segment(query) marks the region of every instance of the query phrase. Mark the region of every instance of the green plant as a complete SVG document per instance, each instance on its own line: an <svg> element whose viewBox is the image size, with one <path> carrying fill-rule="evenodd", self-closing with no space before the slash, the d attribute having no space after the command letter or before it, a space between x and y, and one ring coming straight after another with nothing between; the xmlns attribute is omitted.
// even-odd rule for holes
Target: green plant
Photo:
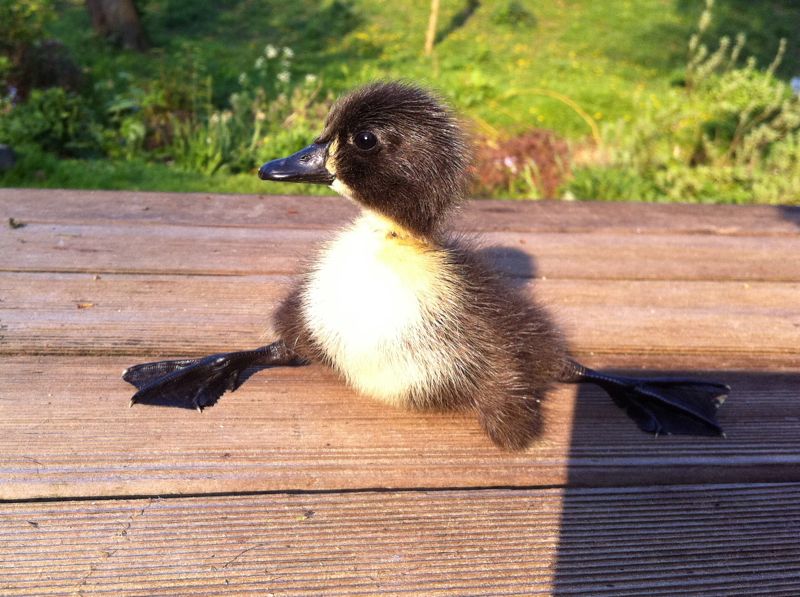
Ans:
<svg viewBox="0 0 800 597"><path fill-rule="evenodd" d="M775 58L767 68L761 70L752 57L740 66L740 56L746 39L740 35L734 43L723 37L713 52L700 40L713 17L714 0L709 0L698 24L698 32L690 38L685 85L662 94L639 97L640 111L634 119L604 126L602 151L596 151L568 185L567 192L578 197L604 196L618 192L618 198L745 202L797 202L800 198L795 151L800 130L800 100L775 74L786 48L786 41L780 42Z"/></svg>
<svg viewBox="0 0 800 597"><path fill-rule="evenodd" d="M84 99L61 88L57 87L44 90L33 90L27 101L12 107L8 104L5 109L6 113L0 120L0 142L9 144L14 147L19 147L32 145L62 156L82 156L95 155L100 152L100 128L95 119L92 111Z"/></svg>
<svg viewBox="0 0 800 597"><path fill-rule="evenodd" d="M177 128L193 130L195 123L202 121L213 111L212 98L212 82L195 44L182 44L181 56L175 62L160 61L156 76L144 79L125 71L117 72L114 77L98 82L95 86L95 94L105 110L104 119L108 125L105 134L105 147L109 156L129 159L134 156L148 154L152 157L164 158L175 138Z"/></svg>
<svg viewBox="0 0 800 597"><path fill-rule="evenodd" d="M577 168L573 173L572 178L564 195L567 199L588 200L619 200L623 199L643 201L657 201L663 196L655 182L631 169L622 167L594 166Z"/></svg>
<svg viewBox="0 0 800 597"><path fill-rule="evenodd" d="M230 96L228 109L213 112L205 119L181 121L177 119L172 123L175 137L172 147L172 156L176 164L183 169L209 174L222 170L235 173L252 170L260 161L260 157L267 149L274 153L294 151L308 141L324 114L324 109L316 101L320 87L315 76L307 75L299 82L293 82L292 64L293 52L288 46L280 49L268 44L249 70L239 76L239 90Z"/></svg>
<svg viewBox="0 0 800 597"><path fill-rule="evenodd" d="M12 63L9 57L4 55L0 55L0 89L4 88L7 84L7 80L8 76L11 71L12 67Z"/></svg>
<svg viewBox="0 0 800 597"><path fill-rule="evenodd" d="M754 163L771 145L800 127L800 102L790 92L787 86L775 78L775 73L785 55L787 44L785 39L780 40L777 52L771 64L764 70L759 70L753 57L748 58L744 67L739 67L738 62L747 38L741 32L733 45L729 37L722 37L717 49L711 52L701 40L713 17L714 0L706 0L706 6L698 24L698 31L690 37L686 81L686 91L689 96L698 95L700 102L710 108L711 115L702 125L702 133L699 161L705 159Z"/></svg>
<svg viewBox="0 0 800 597"><path fill-rule="evenodd" d="M43 38L45 26L53 17L53 9L52 2L48 0L0 0L0 53L12 56L23 48Z"/></svg>
<svg viewBox="0 0 800 597"><path fill-rule="evenodd" d="M33 46L43 40L45 35L45 26L52 18L52 3L48 0L27 0L23 2L16 0L0 0L0 93L9 85L13 85L19 73L25 53Z"/></svg>
<svg viewBox="0 0 800 597"><path fill-rule="evenodd" d="M536 19L533 13L519 0L503 0L494 10L491 15L492 22L500 25L512 27L531 27L536 25Z"/></svg>

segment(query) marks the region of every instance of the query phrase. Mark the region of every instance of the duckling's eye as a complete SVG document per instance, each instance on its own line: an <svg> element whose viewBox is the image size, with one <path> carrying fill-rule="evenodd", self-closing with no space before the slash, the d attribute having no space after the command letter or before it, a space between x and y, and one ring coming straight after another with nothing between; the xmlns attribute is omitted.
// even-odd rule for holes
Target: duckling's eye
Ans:
<svg viewBox="0 0 800 597"><path fill-rule="evenodd" d="M376 146L377 142L377 137L372 133L368 131L363 131L355 134L354 138L354 142L356 146L360 149L365 151L370 150Z"/></svg>

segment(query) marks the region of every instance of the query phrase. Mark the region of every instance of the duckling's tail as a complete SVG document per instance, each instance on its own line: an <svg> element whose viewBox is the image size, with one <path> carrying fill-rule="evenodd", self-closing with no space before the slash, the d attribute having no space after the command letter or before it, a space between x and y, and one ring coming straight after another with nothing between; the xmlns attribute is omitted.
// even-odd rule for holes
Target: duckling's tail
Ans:
<svg viewBox="0 0 800 597"><path fill-rule="evenodd" d="M197 359L159 361L132 366L123 372L123 379L135 386L138 390L131 399L130 405L138 403L198 409L213 405L227 391L234 391L254 373L266 367L299 364L301 360L282 340L253 350L216 354Z"/></svg>
<svg viewBox="0 0 800 597"><path fill-rule="evenodd" d="M566 383L592 383L604 389L619 407L623 409L637 424L641 430L657 435L664 434L705 435L726 436L716 418L716 412L722 404L730 391L729 387L723 384L683 379L670 379L664 378L640 379L609 375L595 371L570 360L565 367L559 381Z"/></svg>

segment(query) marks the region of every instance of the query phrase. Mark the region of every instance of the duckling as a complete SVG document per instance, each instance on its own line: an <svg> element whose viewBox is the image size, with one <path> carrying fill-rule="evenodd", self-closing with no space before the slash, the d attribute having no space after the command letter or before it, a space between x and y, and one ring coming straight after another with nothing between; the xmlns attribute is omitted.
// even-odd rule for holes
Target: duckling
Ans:
<svg viewBox="0 0 800 597"><path fill-rule="evenodd" d="M358 89L334 104L319 137L309 146L288 157L267 162L258 170L261 180L324 183L362 208L359 216L322 247L310 268L299 280L274 314L274 326L280 340L255 350L219 354L195 360L164 361L133 366L122 377L139 389L130 402L202 408L214 404L226 390L236 390L256 368L317 362L330 366L356 391L395 406L428 410L474 412L483 430L498 447L522 451L542 432L542 403L556 383L594 383L605 389L645 432L722 435L715 413L730 389L723 384L671 379L642 380L608 375L584 367L571 359L564 337L546 310L508 282L462 237L448 231L448 217L465 195L470 155L468 143L451 111L433 94L409 83L377 82Z"/></svg>

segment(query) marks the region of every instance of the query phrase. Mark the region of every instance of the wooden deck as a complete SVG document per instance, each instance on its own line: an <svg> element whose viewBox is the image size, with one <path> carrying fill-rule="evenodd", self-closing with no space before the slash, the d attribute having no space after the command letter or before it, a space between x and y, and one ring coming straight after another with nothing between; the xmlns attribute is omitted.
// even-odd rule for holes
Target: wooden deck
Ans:
<svg viewBox="0 0 800 597"><path fill-rule="evenodd" d="M421 594L800 594L800 208L613 204L474 202L459 216L461 229L482 232L503 269L547 302L568 332L576 354L591 366L697 375L730 383L734 390L719 415L728 439L644 436L599 390L562 387L547 405L548 432L528 453L510 454L496 450L469 416L402 413L353 394L329 372L318 366L262 372L206 413L127 405L132 389L119 378L124 367L141 361L260 346L270 313L314 244L356 212L342 199L21 190L0 190L0 578L0 594L363 594L413 592Z"/></svg>

